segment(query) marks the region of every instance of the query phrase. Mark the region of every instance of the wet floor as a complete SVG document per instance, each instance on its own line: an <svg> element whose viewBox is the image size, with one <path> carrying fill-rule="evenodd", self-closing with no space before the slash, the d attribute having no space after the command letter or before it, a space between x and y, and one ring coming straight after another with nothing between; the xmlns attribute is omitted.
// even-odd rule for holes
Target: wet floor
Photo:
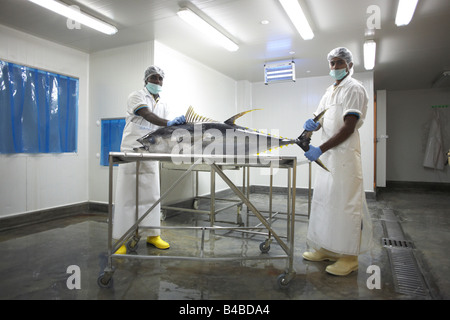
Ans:
<svg viewBox="0 0 450 320"><path fill-rule="evenodd" d="M164 229L161 234L171 245L170 250L162 251L146 245L144 236L139 243L134 256L149 256L153 259L117 258L113 259L113 282L111 288L100 288L97 283L99 275L107 265L107 220L105 214L94 212L82 212L78 215L0 232L0 273L0 299L85 299L216 300L297 300L301 299L420 300L450 299L450 286L448 249L450 218L450 197L448 192L418 190L414 189L390 189L378 194L378 199L368 201L373 224L374 244L370 251L359 256L359 270L343 278L326 274L325 269L329 262L308 262L302 259L301 253L308 249L305 238L309 219L302 215L307 213L307 201L305 196L297 195L293 268L296 274L287 287L279 288L278 278L288 267L288 258L272 258L286 254L274 240L268 253L262 253L259 246L267 237L234 231L222 230L211 231L199 229L192 230ZM384 246L382 239L386 237L386 208L398 220L406 239L414 246L404 249L411 252L425 290L402 293L398 283L400 278L393 269L393 256L390 248ZM203 214L169 211L162 226L209 226L208 215ZM286 233L286 200L283 194L274 195L273 211L281 213L271 226L281 236ZM224 226L236 226L238 210L234 207L217 214L217 224ZM264 194L252 194L251 201L261 210L267 209L268 196ZM242 220L247 226L255 226L259 221L243 207L240 212ZM203 257L208 259L202 260L169 259L174 256ZM213 259L233 257L255 259L226 261ZM379 272L374 279L373 265L378 267ZM201 207L208 207L208 201L199 203ZM79 272L72 272L71 266L79 267ZM69 289L77 281L79 288ZM372 288L376 282L380 288ZM73 275L80 275L74 281Z"/></svg>

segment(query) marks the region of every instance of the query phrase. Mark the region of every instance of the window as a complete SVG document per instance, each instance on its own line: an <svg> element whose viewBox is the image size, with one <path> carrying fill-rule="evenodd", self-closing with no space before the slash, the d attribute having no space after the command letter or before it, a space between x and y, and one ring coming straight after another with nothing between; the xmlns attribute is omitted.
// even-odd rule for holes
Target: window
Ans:
<svg viewBox="0 0 450 320"><path fill-rule="evenodd" d="M29 153L64 153L77 152L78 94L79 83L78 79L0 60L0 154Z"/></svg>
<svg viewBox="0 0 450 320"><path fill-rule="evenodd" d="M100 164L103 166L109 166L109 152L119 152L122 139L123 132L125 125L125 118L118 118L116 119L102 119L101 124L101 151Z"/></svg>

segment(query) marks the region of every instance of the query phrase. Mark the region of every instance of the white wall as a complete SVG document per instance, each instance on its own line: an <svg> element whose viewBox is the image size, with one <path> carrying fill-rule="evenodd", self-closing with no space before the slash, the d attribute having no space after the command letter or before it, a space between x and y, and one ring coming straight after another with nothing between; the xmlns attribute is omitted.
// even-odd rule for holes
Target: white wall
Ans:
<svg viewBox="0 0 450 320"><path fill-rule="evenodd" d="M327 87L332 84L330 76L301 78L293 82L282 83L266 85L262 82L253 84L252 98L253 106L265 110L253 112L253 126L259 129L265 129L288 138L296 138L302 133L304 122L313 115ZM373 87L373 72L368 72L354 74L353 77L363 82L369 96L369 106L365 122L360 131L364 180L364 187L366 191L374 192L374 128ZM297 145L275 150L281 155L295 155L300 163L305 161L304 153ZM308 166L305 164L298 167L297 178L297 188L308 188ZM274 179L274 185L286 186L286 175L285 170L280 170L278 175ZM269 181L263 176L252 175L252 184L259 185L266 185ZM320 131L313 135L311 143L317 145L320 141ZM312 168L313 177L316 170L324 170L314 164Z"/></svg>
<svg viewBox="0 0 450 320"><path fill-rule="evenodd" d="M88 172L87 162L88 148L87 144L88 138L88 81L89 59L87 54L44 40L29 35L4 26L0 25L0 59L79 78L78 133L78 153L56 154L30 154L0 155L0 173L1 177L0 190L0 217L43 209L88 201L88 184L87 180Z"/></svg>
<svg viewBox="0 0 450 320"><path fill-rule="evenodd" d="M220 121L224 121L238 112L236 103L237 85L236 81L158 42L155 42L155 64L161 67L164 71L166 76L164 82L162 94L166 100L174 117L185 113L190 105L199 114ZM195 182L193 175L186 178L180 186L171 193L166 202L172 202L193 196ZM162 170L161 174L164 178L161 186L162 192L171 186L176 179L182 173L174 171ZM210 173L199 173L199 194L210 194ZM216 175L216 191L228 188L221 178ZM229 178L235 181L236 173L227 171Z"/></svg>
<svg viewBox="0 0 450 320"><path fill-rule="evenodd" d="M157 65L165 71L165 79L161 96L167 103L171 113L170 117L185 114L189 106L193 106L197 113L220 120L225 119L236 113L236 81L229 78L176 51L169 48L158 42L149 42L113 49L92 54L90 58L90 108L89 171L90 201L107 203L108 199L108 168L100 166L100 160L96 155L100 153L101 141L101 128L96 122L103 118L125 117L127 98L132 91L141 89L144 85L143 80L144 73L147 67L153 64ZM194 196L194 182L193 175L186 178L180 186L174 190L164 203L174 202ZM180 171L171 171L164 169L162 173L162 193L166 190L176 179L180 175ZM209 194L209 174L201 173L199 194ZM224 182L217 178L216 191L225 188ZM114 180L118 169L114 168Z"/></svg>
<svg viewBox="0 0 450 320"><path fill-rule="evenodd" d="M450 90L448 89L429 89L421 90L387 91L387 134L389 137L387 140L387 169L386 176L387 181L421 182L450 183L450 173L449 166L445 166L443 170L439 170L423 167L423 163L433 111L432 106L439 105L450 105ZM450 150L450 107L438 109L441 116L441 126L444 143L444 151Z"/></svg>

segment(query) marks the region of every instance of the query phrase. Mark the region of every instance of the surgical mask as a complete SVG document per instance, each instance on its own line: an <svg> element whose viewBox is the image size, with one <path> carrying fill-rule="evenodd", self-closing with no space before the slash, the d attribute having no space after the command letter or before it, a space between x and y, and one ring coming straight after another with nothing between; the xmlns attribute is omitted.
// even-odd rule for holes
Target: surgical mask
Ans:
<svg viewBox="0 0 450 320"><path fill-rule="evenodd" d="M151 83L147 83L146 86L146 87L151 94L159 94L162 90L162 86L155 84Z"/></svg>
<svg viewBox="0 0 450 320"><path fill-rule="evenodd" d="M338 80L342 80L348 73L345 68L344 69L332 70L330 71L329 75L335 79Z"/></svg>

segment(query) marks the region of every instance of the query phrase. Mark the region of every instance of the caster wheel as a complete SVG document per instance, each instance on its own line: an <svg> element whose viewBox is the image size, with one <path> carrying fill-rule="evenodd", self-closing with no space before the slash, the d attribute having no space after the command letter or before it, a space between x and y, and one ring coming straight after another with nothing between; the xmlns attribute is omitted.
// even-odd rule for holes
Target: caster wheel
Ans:
<svg viewBox="0 0 450 320"><path fill-rule="evenodd" d="M192 208L195 210L198 210L199 206L198 201L199 203L198 199L194 199L192 204Z"/></svg>
<svg viewBox="0 0 450 320"><path fill-rule="evenodd" d="M277 279L277 283L279 288L284 289L289 287L290 283L287 279L286 276L286 274L280 274Z"/></svg>
<svg viewBox="0 0 450 320"><path fill-rule="evenodd" d="M101 288L111 288L113 284L113 281L112 274L108 275L107 273L103 273L98 277L97 282L98 286Z"/></svg>
<svg viewBox="0 0 450 320"><path fill-rule="evenodd" d="M270 249L270 244L266 244L266 242L262 242L262 244L261 242L259 248L262 253L268 253Z"/></svg>

